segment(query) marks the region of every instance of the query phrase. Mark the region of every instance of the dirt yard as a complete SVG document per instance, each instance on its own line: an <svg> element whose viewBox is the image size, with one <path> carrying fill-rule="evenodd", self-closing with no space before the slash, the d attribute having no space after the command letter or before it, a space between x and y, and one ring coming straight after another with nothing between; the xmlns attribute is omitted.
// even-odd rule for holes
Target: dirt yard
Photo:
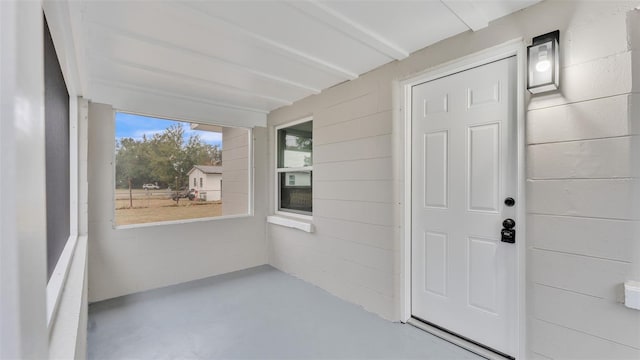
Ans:
<svg viewBox="0 0 640 360"><path fill-rule="evenodd" d="M172 194L165 190L152 190L148 191L139 189L133 190L133 208L129 208L129 194L128 190L116 189L115 219L116 225L125 225L199 218L220 216L222 212L222 204L219 202L207 202L199 200L195 200L191 201L185 198L179 199L178 204L170 198Z"/></svg>

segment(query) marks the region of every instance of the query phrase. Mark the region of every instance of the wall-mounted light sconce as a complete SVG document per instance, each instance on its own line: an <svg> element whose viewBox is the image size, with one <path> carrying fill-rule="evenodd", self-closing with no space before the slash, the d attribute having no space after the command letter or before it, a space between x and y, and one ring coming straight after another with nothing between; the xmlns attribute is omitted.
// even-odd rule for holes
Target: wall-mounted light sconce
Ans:
<svg viewBox="0 0 640 360"><path fill-rule="evenodd" d="M532 45L527 47L528 73L528 82L527 89L533 94L540 93L559 89L559 70L560 66L559 59L559 30L532 38Z"/></svg>

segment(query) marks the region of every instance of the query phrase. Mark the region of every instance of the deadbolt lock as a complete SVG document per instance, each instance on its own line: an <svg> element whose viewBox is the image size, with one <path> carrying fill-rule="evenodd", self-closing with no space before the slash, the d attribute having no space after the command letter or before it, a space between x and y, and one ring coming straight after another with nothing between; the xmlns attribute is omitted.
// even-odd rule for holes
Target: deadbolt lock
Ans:
<svg viewBox="0 0 640 360"><path fill-rule="evenodd" d="M516 231L514 228L515 226L515 221L512 219L508 218L503 221L503 228L501 232L501 240L502 242L511 243L515 243Z"/></svg>

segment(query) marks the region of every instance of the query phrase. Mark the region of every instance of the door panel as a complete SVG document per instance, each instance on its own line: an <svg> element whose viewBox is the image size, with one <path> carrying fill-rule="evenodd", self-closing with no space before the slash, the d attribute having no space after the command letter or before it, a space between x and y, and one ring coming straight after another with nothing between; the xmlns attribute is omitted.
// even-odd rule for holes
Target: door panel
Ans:
<svg viewBox="0 0 640 360"><path fill-rule="evenodd" d="M496 212L498 211L500 176L500 157L499 155L500 143L499 135L500 131L500 123L472 126L468 128L468 138L466 146L468 150L467 158L469 162L468 164L467 181L469 185L468 194L468 198L469 210Z"/></svg>
<svg viewBox="0 0 640 360"><path fill-rule="evenodd" d="M515 129L515 58L512 57L432 81L414 86L412 94L412 315L507 354L515 354L515 305L516 301L515 266L515 245L500 241L501 222L506 218L516 219L516 207L506 207L503 203L505 196L515 197L517 175Z"/></svg>
<svg viewBox="0 0 640 360"><path fill-rule="evenodd" d="M448 201L448 170L447 172L448 149L447 145L448 135L448 131L440 131L426 134L424 135L424 159L425 160L424 169L429 169L429 171L424 173L424 191L425 197L424 201L425 207L433 207L446 208Z"/></svg>
<svg viewBox="0 0 640 360"><path fill-rule="evenodd" d="M427 232L424 237L425 245L424 249L425 263L424 274L425 272L425 290L441 296L447 297L446 281L447 277L447 235L442 233Z"/></svg>
<svg viewBox="0 0 640 360"><path fill-rule="evenodd" d="M496 284L495 280L497 276L496 265L493 259L495 258L497 243L494 239L485 239L470 237L468 239L468 279L468 301L469 305L497 315L496 292Z"/></svg>
<svg viewBox="0 0 640 360"><path fill-rule="evenodd" d="M483 83L473 86L468 89L468 108L470 109L474 107L491 104L498 103L500 100L500 81L495 82Z"/></svg>

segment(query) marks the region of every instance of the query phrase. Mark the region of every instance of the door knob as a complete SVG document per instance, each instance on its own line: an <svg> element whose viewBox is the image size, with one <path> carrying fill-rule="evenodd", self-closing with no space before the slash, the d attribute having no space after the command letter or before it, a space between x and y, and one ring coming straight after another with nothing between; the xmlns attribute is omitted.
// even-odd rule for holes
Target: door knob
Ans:
<svg viewBox="0 0 640 360"><path fill-rule="evenodd" d="M503 227L507 229L513 229L515 226L516 225L514 220L510 218L508 218L503 221Z"/></svg>

